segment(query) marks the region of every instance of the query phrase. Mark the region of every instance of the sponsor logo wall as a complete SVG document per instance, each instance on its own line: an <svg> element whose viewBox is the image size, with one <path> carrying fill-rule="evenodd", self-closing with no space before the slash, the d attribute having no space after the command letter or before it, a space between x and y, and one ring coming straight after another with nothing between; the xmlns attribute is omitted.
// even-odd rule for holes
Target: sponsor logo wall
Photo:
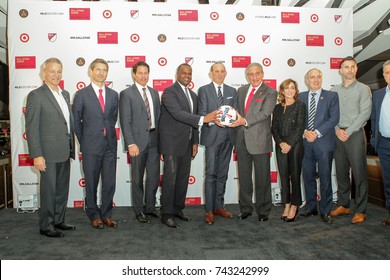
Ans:
<svg viewBox="0 0 390 280"><path fill-rule="evenodd" d="M14 196L21 194L34 194L38 193L38 173L32 166L32 161L29 157L26 139L24 114L27 95L32 90L40 86L39 69L44 60L53 56L59 58L64 66L62 86L74 96L75 92L89 84L88 70L89 62L98 57L106 59L110 67L106 85L119 92L132 84L131 67L140 60L145 60L151 68L149 85L161 92L175 81L176 66L184 62L193 66L193 80L190 86L195 92L201 86L210 82L208 75L210 66L216 61L224 61L228 73L225 83L237 88L246 83L244 68L253 61L263 64L265 75L264 82L275 88L286 78L292 78L298 81L300 91L306 90L304 74L313 67L319 68L324 74L323 87L327 89L341 81L337 70L341 59L353 53L352 11L348 9L316 9L260 6L169 4L102 2L59 2L9 1L8 32L10 76L10 98L13 178ZM124 152L119 122L117 126L118 150L117 187L114 202L116 206L131 206L129 158ZM200 146L198 156L193 160L187 198L187 204L203 204L204 147ZM68 207L83 207L84 183L81 164L82 158L77 156L71 166L71 182ZM238 182L235 158L233 154L229 172L225 203L238 203ZM280 202L276 160L272 156L271 171L273 203Z"/></svg>

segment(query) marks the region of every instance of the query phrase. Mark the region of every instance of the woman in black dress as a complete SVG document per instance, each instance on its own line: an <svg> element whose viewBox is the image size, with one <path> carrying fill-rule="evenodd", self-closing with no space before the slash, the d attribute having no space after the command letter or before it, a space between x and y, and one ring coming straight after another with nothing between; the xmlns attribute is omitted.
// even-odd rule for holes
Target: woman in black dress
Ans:
<svg viewBox="0 0 390 280"><path fill-rule="evenodd" d="M278 103L275 107L273 114L272 125L272 132L276 145L276 156L279 173L281 188L281 197L284 208L281 218L287 222L295 221L298 213L298 207L302 204L301 189L301 177L302 161L304 152L303 147L303 140L302 136L304 132L306 117L306 105L302 102L298 100L298 96L299 90L296 82L290 78L281 83L279 88Z"/></svg>

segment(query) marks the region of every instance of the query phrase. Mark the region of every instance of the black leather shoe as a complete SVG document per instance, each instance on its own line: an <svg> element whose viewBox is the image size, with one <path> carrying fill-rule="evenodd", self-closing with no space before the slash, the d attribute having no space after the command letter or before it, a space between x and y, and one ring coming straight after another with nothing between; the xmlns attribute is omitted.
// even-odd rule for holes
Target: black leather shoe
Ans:
<svg viewBox="0 0 390 280"><path fill-rule="evenodd" d="M243 212L245 213L241 213L238 215L238 219L242 220L245 219L246 219L253 214L249 213Z"/></svg>
<svg viewBox="0 0 390 280"><path fill-rule="evenodd" d="M53 226L57 229L64 230L74 230L77 228L74 226L69 224L61 223L61 224L55 225Z"/></svg>
<svg viewBox="0 0 390 280"><path fill-rule="evenodd" d="M40 230L40 234L43 235L44 235L51 238L60 238L64 237L64 234L62 232L55 230L50 230L44 231L46 230Z"/></svg>
<svg viewBox="0 0 390 280"><path fill-rule="evenodd" d="M136 217L139 222L144 223L150 223L150 221L149 217L148 217L142 212L138 212L140 213L136 214Z"/></svg>
<svg viewBox="0 0 390 280"><path fill-rule="evenodd" d="M306 211L298 215L301 217L305 217L316 216L318 215L318 211L316 210L306 210Z"/></svg>
<svg viewBox="0 0 390 280"><path fill-rule="evenodd" d="M258 219L260 222L264 222L269 220L269 217L266 215L261 214L258 216Z"/></svg>
<svg viewBox="0 0 390 280"><path fill-rule="evenodd" d="M160 217L159 213L155 210L149 213L145 213L145 215L157 218L161 218Z"/></svg>
<svg viewBox="0 0 390 280"><path fill-rule="evenodd" d="M328 214L321 214L321 218L324 222L328 224L332 224L333 222L333 221L332 217Z"/></svg>
<svg viewBox="0 0 390 280"><path fill-rule="evenodd" d="M163 224L164 224L169 227L174 228L180 228L180 226L171 218L167 219L163 219L161 220Z"/></svg>
<svg viewBox="0 0 390 280"><path fill-rule="evenodd" d="M182 211L178 214L174 216L184 221L191 221L191 217L187 216L182 212Z"/></svg>

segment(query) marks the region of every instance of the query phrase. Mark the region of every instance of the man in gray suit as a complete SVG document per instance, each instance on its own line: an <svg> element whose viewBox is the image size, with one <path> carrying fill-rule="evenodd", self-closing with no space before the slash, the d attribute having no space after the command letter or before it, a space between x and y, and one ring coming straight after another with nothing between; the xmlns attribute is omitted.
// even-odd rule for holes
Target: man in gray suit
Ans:
<svg viewBox="0 0 390 280"><path fill-rule="evenodd" d="M131 159L132 197L132 202L137 220L142 223L150 223L149 216L160 218L155 208L155 198L160 178L160 156L157 147L157 138L158 122L160 114L160 102L159 93L152 88L147 86L149 79L150 66L146 63L142 61L137 63L133 67L133 74L134 84L121 92L119 104L120 123L125 144L128 153ZM146 169L146 179L144 188L144 175Z"/></svg>
<svg viewBox="0 0 390 280"><path fill-rule="evenodd" d="M239 192L239 203L241 212L238 217L240 219L245 219L252 215L253 208L252 204L253 188L252 175L253 177L253 164L255 171L255 194L256 202L255 206L259 221L268 221L272 203L271 192L270 169L270 152L272 152L271 117L273 111L276 104L277 94L276 90L263 83L264 73L262 67L259 63L252 63L247 66L245 73L249 84L243 86L238 89L238 120L232 123L231 127L238 127L236 131L236 146L238 166L239 182L240 187Z"/></svg>
<svg viewBox="0 0 390 280"><path fill-rule="evenodd" d="M205 207L206 211L205 220L205 224L214 224L214 215L218 215L225 218L233 218L233 215L224 209L224 197L228 175L229 165L235 138L235 129L223 126L219 126L212 123L202 125L200 144L205 146L206 171L205 186ZM237 103L237 90L223 83L227 74L224 64L220 62L216 62L211 67L209 75L212 80L212 82L199 88L198 93L198 112L202 117L224 105L229 105L236 109Z"/></svg>
<svg viewBox="0 0 390 280"><path fill-rule="evenodd" d="M73 120L69 100L69 93L58 86L62 78L62 62L56 58L49 58L43 64L41 68L41 74L44 81L43 85L29 93L27 99L26 112L25 116L26 120L26 132L30 158L34 159L34 165L40 173L40 202L39 219L40 233L49 237L58 238L64 236L62 232L56 229L67 230L74 230L75 226L65 224L65 212L68 198L70 174L70 158L74 158L74 149Z"/></svg>
<svg viewBox="0 0 390 280"><path fill-rule="evenodd" d="M75 128L75 132L79 141L82 154L82 165L85 178L86 200L86 214L91 221L94 228L98 229L102 229L104 224L108 227L113 228L117 228L117 223L112 220L113 198L115 193L116 181L117 147L117 139L115 126L117 121L118 111L118 96L117 92L106 86L105 83L108 73L108 64L104 59L97 58L89 65L89 71L91 78L91 84L77 92L74 98L72 110L74 118ZM101 203L100 207L98 206L97 195L98 185L100 176L102 181L101 188Z"/></svg>

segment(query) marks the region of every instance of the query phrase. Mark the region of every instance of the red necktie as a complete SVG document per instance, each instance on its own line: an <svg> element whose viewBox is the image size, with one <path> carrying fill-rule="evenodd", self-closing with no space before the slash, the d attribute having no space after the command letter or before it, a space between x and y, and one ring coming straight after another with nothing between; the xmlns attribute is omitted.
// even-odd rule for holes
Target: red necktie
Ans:
<svg viewBox="0 0 390 280"><path fill-rule="evenodd" d="M102 94L103 90L101 89L99 89L99 102L101 106L103 113L104 113L105 106L104 101L103 95ZM104 136L106 136L106 129L104 126Z"/></svg>
<svg viewBox="0 0 390 280"><path fill-rule="evenodd" d="M248 97L245 108L244 112L245 114L246 115L249 109L250 105L251 102L254 96L254 94L256 90L256 88L252 88L252 89Z"/></svg>
<svg viewBox="0 0 390 280"><path fill-rule="evenodd" d="M105 108L105 107L103 95L102 94L103 90L101 89L99 89L99 102L101 106L103 113Z"/></svg>

